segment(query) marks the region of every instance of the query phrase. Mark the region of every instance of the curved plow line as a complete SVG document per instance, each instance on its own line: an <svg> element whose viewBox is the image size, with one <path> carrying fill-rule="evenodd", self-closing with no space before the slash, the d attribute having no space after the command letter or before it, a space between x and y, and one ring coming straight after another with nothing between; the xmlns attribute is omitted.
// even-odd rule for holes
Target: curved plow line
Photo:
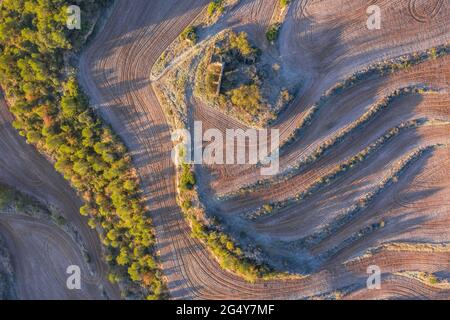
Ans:
<svg viewBox="0 0 450 320"><path fill-rule="evenodd" d="M408 278L409 279L417 280L418 281L425 285L440 289L450 289L450 284L447 279L439 279L431 273L420 271L403 271L399 272L393 273L395 275Z"/></svg>
<svg viewBox="0 0 450 320"><path fill-rule="evenodd" d="M384 223L380 222L365 227L344 240L339 244L328 250L319 256L319 260L324 261L335 255L340 251L344 249L353 243L374 232L384 227ZM409 154L399 167L388 180L390 180L389 185L393 183L407 168L415 162L423 155L435 149L438 145L432 145L427 147L421 148Z"/></svg>
<svg viewBox="0 0 450 320"><path fill-rule="evenodd" d="M335 233L341 228L359 216L390 186L398 182L398 180L405 171L424 154L433 150L437 146L433 145L426 147L417 149L404 158L398 165L391 169L389 174L379 183L376 189L363 195L350 207L343 213L319 231L302 239L295 241L298 244L307 248L310 248L328 238L334 233ZM376 228L373 224L371 227Z"/></svg>
<svg viewBox="0 0 450 320"><path fill-rule="evenodd" d="M389 130L363 150L349 159L343 162L334 170L330 173L322 177L317 179L312 183L309 186L306 190L301 192L294 196L278 202L270 203L267 205L274 211L268 212L263 206L252 212L244 214L248 219L256 219L265 216L276 214L276 212L290 204L299 203L320 189L329 185L349 170L353 169L365 161L373 154L379 150L388 142L398 135L401 132L406 129L415 128L426 123L426 120L421 119L419 120L407 121Z"/></svg>
<svg viewBox="0 0 450 320"><path fill-rule="evenodd" d="M422 63L434 58L444 56L450 53L450 43L449 43L418 53L406 54L388 61L376 63L368 67L367 69L359 71L350 76L326 91L319 99L319 101L312 106L304 117L299 125L286 140L282 142L280 148L282 149L296 141L301 137L305 129L311 124L314 117L320 109L322 109L329 99L339 94L344 90L351 88L360 82L374 75L378 75L381 76L388 73L393 73L399 70Z"/></svg>
<svg viewBox="0 0 450 320"><path fill-rule="evenodd" d="M394 91L373 106L359 118L353 122L342 131L327 141L317 147L310 155L304 156L294 165L273 177L269 179L261 179L254 183L241 187L236 191L234 191L217 197L221 200L225 200L269 187L276 183L280 183L291 178L303 170L305 166L315 162L329 150L342 142L351 135L364 128L374 120L395 101L395 99L410 93L414 94L419 93L429 92L430 88L419 86L407 86Z"/></svg>

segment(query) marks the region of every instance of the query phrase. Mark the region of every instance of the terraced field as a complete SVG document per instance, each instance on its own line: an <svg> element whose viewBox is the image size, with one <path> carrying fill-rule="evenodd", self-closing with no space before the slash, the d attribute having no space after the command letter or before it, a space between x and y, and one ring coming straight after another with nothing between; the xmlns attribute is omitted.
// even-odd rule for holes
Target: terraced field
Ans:
<svg viewBox="0 0 450 320"><path fill-rule="evenodd" d="M91 105L127 145L140 178L144 198L155 229L159 260L170 299L450 299L450 41L450 2L442 0L291 0L285 8L276 0L226 0L223 12L208 13L209 0L116 0L79 57L78 80L89 97ZM0 100L0 183L9 185L61 214L76 232L75 238L50 221L21 214L0 215L0 233L11 256L17 297L24 299L118 299L125 296L117 286L108 282L108 268L97 230L88 228L87 220L78 213L82 203L80 197L52 166L53 160L39 153L14 131L8 106L2 96ZM228 70L222 55L218 62L221 69L218 97L239 68L246 71L255 83L260 83L264 93L288 93L281 107L276 107L266 127L280 132L279 171L273 176L262 175L260 163L234 165L196 164L191 166L195 177L194 187L188 191L195 201L184 203L181 182L185 167L174 164L172 158L174 130L182 127L192 132L195 122L202 121L203 131L214 129L225 134L228 129L250 129L253 125L242 120L234 109L220 108L202 98L197 86L202 62L211 62L218 37L233 37L229 34L245 34L252 46L259 48L256 61L247 57L237 70ZM226 258L235 253L252 267L267 271L247 281L238 271L239 265L224 262L216 247L217 238L226 239ZM83 291L67 291L65 265L80 264L85 275ZM382 28L370 31L366 26L368 5L380 6ZM381 288L372 290L366 286L369 266L378 266L381 272ZM189 25L195 28L195 41L180 40ZM276 40L268 42L267 29L274 26L279 27Z"/></svg>
<svg viewBox="0 0 450 320"><path fill-rule="evenodd" d="M448 44L450 40L449 19L450 7L447 1L378 1L382 14L381 30L367 30L367 1L293 1L288 8L276 47L266 42L265 32L278 9L276 1L242 0L204 30L199 46L212 34L228 28L246 32L253 43L261 49L263 57L268 56L279 62L284 76L302 84L294 100L270 126L280 130L280 173L272 177L261 176L258 167L251 165L230 166L226 165L195 166L199 196L209 216L220 217L225 230L244 246L251 243L259 248L266 262L279 270L308 275L302 279L248 282L220 267L204 243L191 237L191 231L176 202L176 169L171 161L170 126L153 88L161 79L150 81L149 74L157 59L189 24L203 15L208 1L202 0L135 1L131 5L126 1L118 1L106 25L82 56L80 78L95 107L122 137L130 148L141 177L155 225L159 252L171 298L221 299L330 297L338 292L340 297L352 299L407 298L449 298L449 290L400 275L399 271L425 271L446 279L450 252L424 252L412 245L398 254L382 249L375 254L356 259L371 248L392 242L444 244L449 242L450 178L448 170L450 129L450 99L449 90L450 58L445 52L436 57L430 49ZM205 128L230 129L247 127L231 117L200 102L188 92L184 100L189 110L188 124L201 119ZM381 267L383 283L380 290L366 290L366 267L374 264ZM384 72L370 72L375 64L399 64L398 57L412 58L411 53L426 54L416 63ZM365 154L350 167L335 174L338 168L359 154ZM276 205L273 212L254 216L264 204ZM330 93L330 89L350 78L342 88ZM308 123L304 120L312 111L313 115ZM391 131L389 138L376 142ZM382 109L375 108L388 100ZM324 183L322 177L333 177ZM298 198L305 191L311 193Z"/></svg>
<svg viewBox="0 0 450 320"><path fill-rule="evenodd" d="M16 275L17 299L91 299L120 298L120 293L117 287L112 285L106 280L107 272L107 267L102 258L102 248L96 232L87 227L87 221L78 213L81 202L70 186L53 168L51 162L40 154L20 137L11 126L12 117L7 108L3 98L0 102L0 146L1 153L0 162L0 182L7 184L24 193L31 195L40 201L58 210L66 220L70 221L78 235L78 241L83 244L91 260L88 266L78 245L70 236L55 225L44 219L35 218L24 215L0 216L0 230L11 253L14 270ZM67 277L66 270L69 265L79 265L85 275L82 279L82 291L71 291L66 288L66 281Z"/></svg>

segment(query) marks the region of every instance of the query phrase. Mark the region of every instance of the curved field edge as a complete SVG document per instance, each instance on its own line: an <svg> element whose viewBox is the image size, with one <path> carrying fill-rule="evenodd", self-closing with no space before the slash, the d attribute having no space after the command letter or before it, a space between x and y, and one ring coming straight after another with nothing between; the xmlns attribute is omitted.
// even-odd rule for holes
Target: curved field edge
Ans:
<svg viewBox="0 0 450 320"><path fill-rule="evenodd" d="M191 228L193 236L206 244L222 268L234 272L248 280L252 281L257 278L270 278L274 275L265 276L261 271L242 271L246 269L245 264L239 265L234 259L240 255L241 251L232 238L222 231L222 227L210 221L199 199L195 185L194 167L182 163L177 166L177 201ZM390 73L448 54L450 46L447 44L418 53L404 55L386 62L371 65L367 69L357 72L327 91L311 109L312 111L305 116L304 120L291 136L283 142L283 146L288 145L298 140L304 128L310 124L316 112L330 98L353 86L358 82L372 76ZM150 78L155 92L166 116L173 129L186 129L187 106L184 99L187 89L188 75L184 74L178 79L176 74L173 79L181 89L172 85L170 95L156 83L173 71L177 72L174 67L185 67L191 69L193 65L190 61L196 53L203 52L199 43L175 59L176 63L171 63L162 71L155 72L152 68ZM381 111L389 105L395 97L411 92L420 94L429 90L423 86L399 88L381 101L357 121L348 132L344 132L334 140L318 148L313 156L318 158L330 148L344 139L355 130L361 128ZM334 174L338 175L354 165L353 161L362 161L358 157L365 157L374 150L378 150L385 142L393 137L401 130L423 125L422 121L403 123L398 127L392 128L393 132L386 132L386 137L382 137L367 153L358 154ZM283 203L269 203L272 212L274 206L278 209L286 205ZM309 163L315 160L307 158L297 166L299 167L304 163ZM301 201L304 195L300 194L295 197L295 201ZM264 187L259 180L255 185ZM190 181L190 186L186 189L186 181ZM241 193L240 189L235 193ZM334 180L333 174L330 179ZM225 198L230 195L226 193ZM209 42L210 38L204 41Z"/></svg>
<svg viewBox="0 0 450 320"><path fill-rule="evenodd" d="M12 287L15 291L15 296L6 297L6 299L19 299L23 300L46 299L107 299L111 298L101 279L96 272L100 267L90 254L85 243L76 226L72 221L65 218L59 209L40 202L37 198L27 195L8 185L0 184L0 232L4 239L4 244L11 254L11 264L10 268ZM78 266L82 275L80 290L68 290L65 276L68 266Z"/></svg>
<svg viewBox="0 0 450 320"><path fill-rule="evenodd" d="M222 268L235 274L250 282L254 282L258 279L268 280L281 279L302 279L304 275L276 271L261 261L251 252L242 249L236 241L221 228L219 224L208 217L200 201L196 186L196 181L193 166L183 162L185 149L177 149L176 158L177 202L191 229L191 235L205 244L211 254ZM182 72L178 72L176 68L166 69L158 75L158 81L153 71L155 64L150 72L154 91L170 126L173 140L179 139L177 132L188 129L188 122L186 118L187 106L184 97L186 93L187 84L195 82L196 72L189 75ZM205 51L204 47L219 38L231 31L225 30L208 39L199 47L195 47L180 59L175 59L177 65L180 69L191 70L204 60L199 58ZM173 85L170 80L163 84L164 77L170 78L173 72L177 84ZM178 37L172 44L177 43Z"/></svg>
<svg viewBox="0 0 450 320"><path fill-rule="evenodd" d="M242 249L236 241L221 228L219 224L209 218L200 201L198 193L193 165L184 162L184 156L186 151L182 148L176 148L175 161L177 163L176 167L177 193L177 202L191 229L191 235L204 243L214 258L223 269L230 271L250 282L254 282L258 279L266 280L285 279L300 279L305 277L305 275L287 273L274 270L256 257L253 253ZM180 118L181 113L174 110L177 106L164 92L160 87L153 85L154 90L157 97L167 118L171 126L174 142L178 139L183 139L176 134L177 130L187 130L184 119Z"/></svg>
<svg viewBox="0 0 450 320"><path fill-rule="evenodd" d="M64 175L85 202L80 212L90 217L89 225L98 231L105 247L105 257L110 268L109 281L117 282L128 298L145 297L152 299L162 297L164 290L154 245L155 241L150 219L142 202L138 179L125 146L89 107L88 99L79 89L74 70L69 63L70 58L84 43L96 18L111 1L76 1L88 21L80 31L66 29L67 7L73 3L63 0L51 0L52 7L30 1L19 2L7 0L2 2L0 14L0 44L1 48L0 63L0 81L15 119L13 125L28 142L35 145L39 151L51 158L57 171Z"/></svg>

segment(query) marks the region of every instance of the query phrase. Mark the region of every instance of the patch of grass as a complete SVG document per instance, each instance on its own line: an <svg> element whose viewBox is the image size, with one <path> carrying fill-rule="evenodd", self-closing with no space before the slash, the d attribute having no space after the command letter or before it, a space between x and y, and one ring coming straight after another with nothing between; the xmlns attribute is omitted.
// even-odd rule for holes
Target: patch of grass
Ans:
<svg viewBox="0 0 450 320"><path fill-rule="evenodd" d="M435 285L439 283L439 281L437 277L434 274L430 273L432 274L428 274L428 281L431 285Z"/></svg>
<svg viewBox="0 0 450 320"><path fill-rule="evenodd" d="M191 165L184 163L178 166L179 173L178 178L180 186L178 196L178 202L184 215L190 224L192 236L202 241L212 253L222 268L233 272L240 276L249 282L254 282L258 279L284 279L298 277L285 273L275 272L270 267L247 256L245 254L232 237L225 233L212 218L206 224L206 213L199 205L198 195L194 188L196 182L193 174Z"/></svg>
<svg viewBox="0 0 450 320"><path fill-rule="evenodd" d="M239 87L230 91L229 93L231 102L239 109L244 110L248 113L254 116L261 112L263 108L262 103L262 97L259 86L252 84L250 85L242 85Z"/></svg>
<svg viewBox="0 0 450 320"><path fill-rule="evenodd" d="M214 95L216 94L218 90L218 86L221 75L221 68L218 66L214 65L210 65L208 68L205 78L205 85L207 90L210 95Z"/></svg>
<svg viewBox="0 0 450 320"><path fill-rule="evenodd" d="M363 162L370 156L377 151L388 142L403 131L411 128L415 128L424 123L423 120L411 120L403 123L387 131L374 142L373 142L368 146L357 154L336 166L336 168L326 175L318 178L303 191L294 196L271 204L273 206L274 212L293 203L298 203L309 197L318 190L330 184L345 173ZM248 214L248 218L255 219L258 217L263 216L268 214L262 206L254 212ZM419 156L423 151L421 148L418 152ZM365 199L362 203L366 203L369 199ZM416 153L411 157L416 158Z"/></svg>

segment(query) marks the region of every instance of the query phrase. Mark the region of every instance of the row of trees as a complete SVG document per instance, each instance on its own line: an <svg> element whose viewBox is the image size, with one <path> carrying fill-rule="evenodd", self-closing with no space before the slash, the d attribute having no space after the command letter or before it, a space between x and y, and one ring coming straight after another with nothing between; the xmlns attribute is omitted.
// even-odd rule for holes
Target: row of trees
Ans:
<svg viewBox="0 0 450 320"><path fill-rule="evenodd" d="M89 22L83 24L84 30L67 30L66 25L66 10L69 5L78 4L84 12L98 12L108 1L81 0L77 1L57 0L4 0L1 5L0 18L0 81L15 117L14 126L28 141L55 159L55 167L78 191L85 203L79 212L90 217L89 225L100 230L102 240L107 249L107 260L111 267L110 280L120 282L130 288L138 288L151 298L158 298L162 291L161 277L154 255L154 236L141 197L138 178L132 169L126 147L89 107L87 99L79 89L76 78L65 73L64 54L74 49Z"/></svg>

